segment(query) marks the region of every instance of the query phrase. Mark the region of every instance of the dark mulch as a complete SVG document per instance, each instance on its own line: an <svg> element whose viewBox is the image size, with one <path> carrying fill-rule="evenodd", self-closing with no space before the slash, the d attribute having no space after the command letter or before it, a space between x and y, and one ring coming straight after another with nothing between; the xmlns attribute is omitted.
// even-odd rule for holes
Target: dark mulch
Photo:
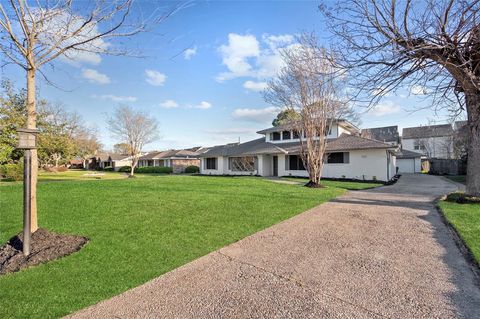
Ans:
<svg viewBox="0 0 480 319"><path fill-rule="evenodd" d="M31 235L31 251L29 256L25 257L22 252L23 246L23 232L11 238L7 243L0 247L0 275L18 271L22 269L51 261L73 253L81 249L88 241L86 237L71 235L51 233L45 229L40 228Z"/></svg>

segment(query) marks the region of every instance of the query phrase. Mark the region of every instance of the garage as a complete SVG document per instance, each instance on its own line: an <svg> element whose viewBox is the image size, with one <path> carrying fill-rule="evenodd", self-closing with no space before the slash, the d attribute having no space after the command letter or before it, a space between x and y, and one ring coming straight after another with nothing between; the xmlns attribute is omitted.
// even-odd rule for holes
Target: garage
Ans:
<svg viewBox="0 0 480 319"><path fill-rule="evenodd" d="M421 160L422 154L406 150L400 150L396 156L396 161L397 169L398 173L421 173Z"/></svg>

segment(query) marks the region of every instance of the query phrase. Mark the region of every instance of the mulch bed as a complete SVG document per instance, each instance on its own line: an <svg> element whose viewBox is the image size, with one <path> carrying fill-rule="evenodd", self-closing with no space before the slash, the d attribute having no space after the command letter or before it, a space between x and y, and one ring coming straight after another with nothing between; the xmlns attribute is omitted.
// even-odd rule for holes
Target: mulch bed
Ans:
<svg viewBox="0 0 480 319"><path fill-rule="evenodd" d="M80 250L88 241L88 238L80 236L52 233L44 229L40 228L31 235L31 242L30 255L26 257L22 253L23 241L23 232L11 238L7 243L0 247L0 275L18 271L28 267L37 265L66 256Z"/></svg>

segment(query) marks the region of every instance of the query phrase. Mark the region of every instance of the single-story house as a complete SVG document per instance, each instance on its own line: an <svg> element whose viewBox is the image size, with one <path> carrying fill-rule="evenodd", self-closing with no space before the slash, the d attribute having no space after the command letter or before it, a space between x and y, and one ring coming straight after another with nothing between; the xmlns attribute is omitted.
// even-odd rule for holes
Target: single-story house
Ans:
<svg viewBox="0 0 480 319"><path fill-rule="evenodd" d="M201 147L197 147L193 148L180 150L172 150L152 152L142 156L139 159L138 167L152 166L163 167L172 167L173 173L183 173L186 167L191 166L200 166L200 162L199 155L204 152L208 150L208 149Z"/></svg>
<svg viewBox="0 0 480 319"><path fill-rule="evenodd" d="M117 172L121 167L126 166L131 166L131 158L129 155L121 154L117 154L99 153L89 159L88 169L96 170L97 169L104 169L107 167L112 167Z"/></svg>
<svg viewBox="0 0 480 319"><path fill-rule="evenodd" d="M309 176L300 157L300 140L298 134L287 124L256 132L264 136L258 139L243 143L235 143L217 146L213 147L205 153L199 155L201 161L200 172L207 175L249 175L272 176ZM322 177L329 178L346 178L364 180L390 181L396 173L395 152L398 147L387 143L367 138L361 137L359 129L346 120L339 120L334 122L327 136L326 154Z"/></svg>
<svg viewBox="0 0 480 319"><path fill-rule="evenodd" d="M398 173L420 173L422 169L422 154L417 152L410 151L405 149L400 149L396 155L396 162L398 170Z"/></svg>

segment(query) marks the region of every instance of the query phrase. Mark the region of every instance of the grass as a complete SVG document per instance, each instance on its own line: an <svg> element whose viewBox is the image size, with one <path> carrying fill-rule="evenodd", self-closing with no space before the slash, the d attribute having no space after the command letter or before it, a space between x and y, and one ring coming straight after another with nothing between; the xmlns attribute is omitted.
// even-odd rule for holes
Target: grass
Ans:
<svg viewBox="0 0 480 319"><path fill-rule="evenodd" d="M44 170L39 170L38 181L41 182L60 181L83 180L103 180L118 179L122 179L127 177L125 173L102 171L93 171L77 170L74 169L63 172L48 172ZM23 182L13 181L4 181L0 180L0 185L15 184L15 183L20 184Z"/></svg>
<svg viewBox="0 0 480 319"><path fill-rule="evenodd" d="M332 180L321 180L321 184L327 187L339 188L343 189L352 190L359 190L368 189L384 185L381 183L359 182L344 181ZM298 182L304 184L305 184L310 180L307 178L285 177L281 179Z"/></svg>
<svg viewBox="0 0 480 319"><path fill-rule="evenodd" d="M441 201L439 205L448 221L452 224L464 242L470 250L478 264L480 264L480 204L475 203L469 204L462 204L451 202Z"/></svg>
<svg viewBox="0 0 480 319"><path fill-rule="evenodd" d="M466 183L466 175L445 175L445 177L455 182L457 182L465 185Z"/></svg>
<svg viewBox="0 0 480 319"><path fill-rule="evenodd" d="M89 237L90 241L81 251L70 256L16 273L0 276L0 318L48 318L62 316L125 291L208 253L338 196L346 191L337 181L324 189L311 189L290 185L274 183L255 177L235 178L227 177L175 176L157 176L132 179L89 181L73 172L69 172L70 181L54 182L42 182L38 184L38 199L39 225L55 232L83 235ZM4 243L22 229L22 185L18 183L4 183L0 189L0 243ZM42 177L43 181L55 179L49 174Z"/></svg>

